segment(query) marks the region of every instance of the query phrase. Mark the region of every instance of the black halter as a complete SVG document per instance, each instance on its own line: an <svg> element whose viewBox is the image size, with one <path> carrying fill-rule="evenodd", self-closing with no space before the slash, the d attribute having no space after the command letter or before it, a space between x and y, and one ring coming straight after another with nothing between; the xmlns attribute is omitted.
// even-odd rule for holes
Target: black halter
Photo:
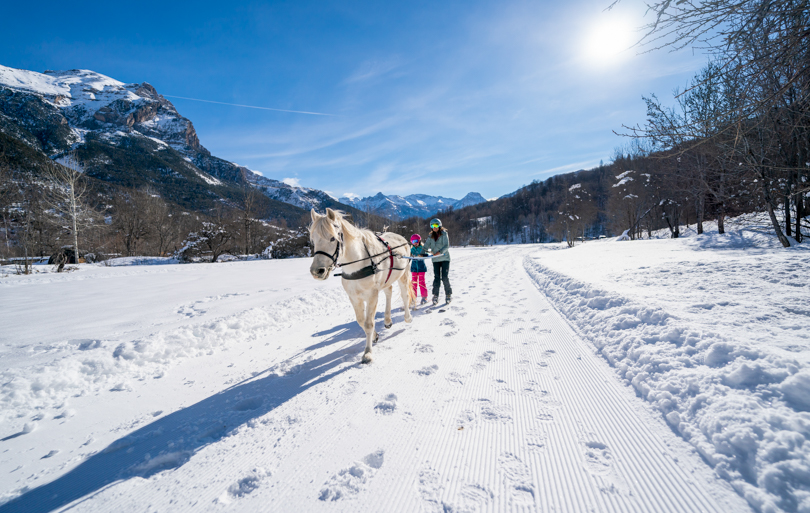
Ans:
<svg viewBox="0 0 810 513"><path fill-rule="evenodd" d="M313 253L313 257L320 254L326 256L332 260L332 264L327 271L327 275L331 273L335 267L339 267L340 265L337 261L340 256L341 242L343 238L342 231L339 235L340 240L336 240L336 247L334 253L330 254L323 251L317 251Z"/></svg>

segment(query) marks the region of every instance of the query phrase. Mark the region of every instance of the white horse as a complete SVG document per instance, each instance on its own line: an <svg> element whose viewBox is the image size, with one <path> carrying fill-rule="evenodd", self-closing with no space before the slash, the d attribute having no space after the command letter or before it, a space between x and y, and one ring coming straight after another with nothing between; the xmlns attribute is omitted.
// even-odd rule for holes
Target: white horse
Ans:
<svg viewBox="0 0 810 513"><path fill-rule="evenodd" d="M410 261L398 256L409 256L409 245L406 239L395 233L386 232L378 236L369 230L357 228L345 219L341 213L327 208L326 215L320 215L312 208L311 215L310 237L314 257L309 271L316 280L327 280L336 266L343 269L342 284L349 297L356 314L356 320L366 333L366 348L362 359L363 363L371 362L372 345L378 338L374 325L379 293L383 291L386 297L385 328L392 327L391 310L392 285L398 281L404 309L404 320L409 324L412 320L410 305L416 301L411 284Z"/></svg>

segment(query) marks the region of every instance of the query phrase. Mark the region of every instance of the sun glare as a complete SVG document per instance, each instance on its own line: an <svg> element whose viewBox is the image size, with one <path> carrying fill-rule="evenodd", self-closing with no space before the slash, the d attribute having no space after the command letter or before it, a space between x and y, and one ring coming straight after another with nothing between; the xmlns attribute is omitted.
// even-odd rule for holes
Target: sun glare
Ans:
<svg viewBox="0 0 810 513"><path fill-rule="evenodd" d="M584 52L587 59L592 65L607 65L614 64L629 57L633 51L629 48L635 43L633 26L627 20L617 17L612 17L600 20L592 26L585 36L584 41Z"/></svg>

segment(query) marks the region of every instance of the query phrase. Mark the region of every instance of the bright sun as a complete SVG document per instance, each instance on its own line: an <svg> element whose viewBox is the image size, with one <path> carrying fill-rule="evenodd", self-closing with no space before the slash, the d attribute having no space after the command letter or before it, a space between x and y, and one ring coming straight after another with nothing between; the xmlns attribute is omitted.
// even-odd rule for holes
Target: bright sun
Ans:
<svg viewBox="0 0 810 513"><path fill-rule="evenodd" d="M629 49L634 43L634 31L632 25L626 20L615 16L600 20L591 27L584 39L584 52L589 62L596 65L606 65L613 64L630 56L633 51Z"/></svg>

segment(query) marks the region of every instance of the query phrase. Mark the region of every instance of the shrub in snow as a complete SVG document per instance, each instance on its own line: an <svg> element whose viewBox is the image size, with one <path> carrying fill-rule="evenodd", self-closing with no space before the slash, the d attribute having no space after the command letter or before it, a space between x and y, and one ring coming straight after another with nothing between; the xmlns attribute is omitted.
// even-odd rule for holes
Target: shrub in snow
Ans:
<svg viewBox="0 0 810 513"><path fill-rule="evenodd" d="M262 257L268 259L278 259L300 257L311 257L309 236L306 231L298 230L289 230L280 235L278 239L270 243L262 253Z"/></svg>
<svg viewBox="0 0 810 513"><path fill-rule="evenodd" d="M175 255L178 260L185 262L190 262L210 259L211 262L216 262L221 255L226 251L229 243L233 237L232 232L223 224L206 221L202 223L202 227L197 231L189 233L183 243L182 248L177 251Z"/></svg>

